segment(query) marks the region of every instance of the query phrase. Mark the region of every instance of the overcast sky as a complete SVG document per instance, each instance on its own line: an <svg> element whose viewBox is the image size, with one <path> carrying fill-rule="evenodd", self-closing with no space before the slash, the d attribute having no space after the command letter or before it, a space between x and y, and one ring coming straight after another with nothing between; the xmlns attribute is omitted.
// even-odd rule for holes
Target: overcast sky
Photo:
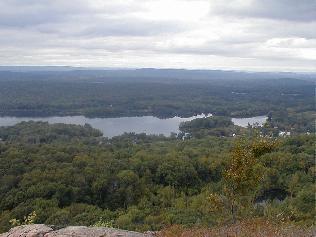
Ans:
<svg viewBox="0 0 316 237"><path fill-rule="evenodd" d="M316 0L0 0L0 65L56 65L114 67L194 68L215 69L228 69L266 71L316 71Z"/></svg>

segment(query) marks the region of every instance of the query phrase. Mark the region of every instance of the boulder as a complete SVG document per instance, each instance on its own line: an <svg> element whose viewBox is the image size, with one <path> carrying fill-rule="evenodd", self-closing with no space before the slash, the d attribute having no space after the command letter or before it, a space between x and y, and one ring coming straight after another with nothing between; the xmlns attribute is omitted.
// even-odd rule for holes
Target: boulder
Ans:
<svg viewBox="0 0 316 237"><path fill-rule="evenodd" d="M85 236L92 237L154 237L153 233L149 233L145 234L136 232L123 230L112 228L95 227L75 226L71 226L64 228L56 230L48 226L41 224L36 224L32 225L27 225L16 227L12 229L8 232L0 235L0 237L87 237Z"/></svg>
<svg viewBox="0 0 316 237"><path fill-rule="evenodd" d="M1 234L0 233L0 237L44 237L44 235L52 231L53 231L53 229L43 224L35 224L33 225L24 225L12 228L9 232Z"/></svg>
<svg viewBox="0 0 316 237"><path fill-rule="evenodd" d="M87 236L92 237L145 237L146 235L141 233L129 231L121 230L113 228L94 227L76 226L71 226L51 232L47 233L44 237L70 237L68 236L77 237L83 237Z"/></svg>

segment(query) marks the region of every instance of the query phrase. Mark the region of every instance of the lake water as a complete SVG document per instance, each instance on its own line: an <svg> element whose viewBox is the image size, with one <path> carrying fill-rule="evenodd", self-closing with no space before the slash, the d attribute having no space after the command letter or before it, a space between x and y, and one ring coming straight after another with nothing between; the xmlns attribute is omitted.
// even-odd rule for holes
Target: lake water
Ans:
<svg viewBox="0 0 316 237"><path fill-rule="evenodd" d="M93 127L102 131L104 136L109 137L120 135L126 132L143 133L169 136L172 132L177 133L179 132L179 126L181 122L190 121L196 118L200 118L212 116L211 114L206 115L202 114L200 115L194 116L186 118L176 117L165 119L161 119L152 116L130 117L108 118L89 118L82 116L74 116L52 117L0 117L0 126L11 126L23 121L42 121L52 123L59 123L72 124L83 125L86 123L90 124ZM236 125L243 126L247 126L249 121L250 124L257 122L261 124L266 120L266 116L258 116L260 117L246 118L233 118L232 120Z"/></svg>
<svg viewBox="0 0 316 237"><path fill-rule="evenodd" d="M257 123L261 126L266 122L267 118L267 116L255 116L257 117L241 118L232 118L232 122L236 125L243 127L247 127L249 122L250 125L253 125Z"/></svg>
<svg viewBox="0 0 316 237"><path fill-rule="evenodd" d="M162 134L168 137L172 132L177 133L179 132L179 126L181 122L190 121L196 118L201 118L211 116L211 114L207 115L202 114L200 115L194 116L187 118L176 117L165 119L160 119L156 117L151 116L131 117L107 118L89 118L82 116L74 116L52 117L0 117L0 126L11 126L23 121L42 121L52 123L59 123L72 124L83 125L86 123L90 124L92 127L98 129L103 132L103 136L110 137L120 135L126 132L153 134L157 135Z"/></svg>

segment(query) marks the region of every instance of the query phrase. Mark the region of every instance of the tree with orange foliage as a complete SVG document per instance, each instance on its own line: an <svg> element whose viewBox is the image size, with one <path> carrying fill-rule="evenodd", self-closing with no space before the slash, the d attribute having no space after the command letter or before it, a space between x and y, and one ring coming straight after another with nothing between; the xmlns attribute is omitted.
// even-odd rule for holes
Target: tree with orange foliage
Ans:
<svg viewBox="0 0 316 237"><path fill-rule="evenodd" d="M260 156L272 151L276 146L275 140L268 138L256 136L256 137L252 139L252 142L248 142L247 140L240 138L236 141L231 153L231 159L223 174L224 180L224 195L220 196L216 194L211 194L209 198L214 210L217 209L217 210L225 208L229 209L232 217L232 222L235 223L237 219L237 207L245 207L248 205L252 205L259 182L263 179L264 168L259 161Z"/></svg>

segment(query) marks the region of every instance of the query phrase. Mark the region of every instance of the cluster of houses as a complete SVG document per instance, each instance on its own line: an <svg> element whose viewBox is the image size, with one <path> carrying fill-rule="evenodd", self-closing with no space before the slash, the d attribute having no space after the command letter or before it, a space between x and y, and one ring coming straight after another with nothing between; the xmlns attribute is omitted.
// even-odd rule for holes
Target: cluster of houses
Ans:
<svg viewBox="0 0 316 237"><path fill-rule="evenodd" d="M291 132L284 131L280 131L279 134L279 136L290 136L291 134Z"/></svg>

